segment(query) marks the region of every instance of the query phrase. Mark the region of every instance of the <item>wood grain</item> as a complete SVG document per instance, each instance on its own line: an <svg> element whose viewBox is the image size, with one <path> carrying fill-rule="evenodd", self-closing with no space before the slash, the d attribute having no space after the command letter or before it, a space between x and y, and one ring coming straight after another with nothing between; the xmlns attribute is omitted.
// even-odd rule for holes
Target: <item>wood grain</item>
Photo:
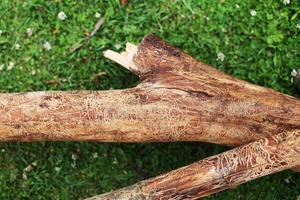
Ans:
<svg viewBox="0 0 300 200"><path fill-rule="evenodd" d="M213 193L258 177L293 167L299 164L299 148L300 110L300 101L292 97L261 86L254 85L225 74L203 63L198 61L179 49L172 46L154 35L150 35L145 37L139 46L128 45L126 51L120 54L111 52L116 61L140 77L141 82L137 87L123 90L95 91L77 91L73 92L59 91L0 94L0 141L40 141L44 140L61 141L136 142L162 142L185 141L198 141L237 146L258 140L258 141L217 156L209 158L187 167L136 185L129 189L136 191L131 199L139 199L145 197L152 199L169 199L191 199ZM117 194L128 195L126 188ZM226 159L235 162L230 164ZM245 158L247 162L240 160Z"/></svg>
<svg viewBox="0 0 300 200"><path fill-rule="evenodd" d="M196 199L234 187L257 178L281 171L295 166L300 164L300 130L286 132L267 138L262 139L217 155L209 157L187 166L145 181L140 182L132 186L86 199L87 200L167 200Z"/></svg>
<svg viewBox="0 0 300 200"><path fill-rule="evenodd" d="M128 62L122 63L140 77L141 82L137 87L123 90L64 92L60 91L0 94L0 141L33 141L48 140L63 141L67 140L84 141L119 142L161 142L184 141L201 141L236 146L285 131L300 129L300 101L292 97L267 88L254 85L225 74L211 67L196 60L184 52L164 42L154 35L148 35L137 48L130 46L131 52Z"/></svg>

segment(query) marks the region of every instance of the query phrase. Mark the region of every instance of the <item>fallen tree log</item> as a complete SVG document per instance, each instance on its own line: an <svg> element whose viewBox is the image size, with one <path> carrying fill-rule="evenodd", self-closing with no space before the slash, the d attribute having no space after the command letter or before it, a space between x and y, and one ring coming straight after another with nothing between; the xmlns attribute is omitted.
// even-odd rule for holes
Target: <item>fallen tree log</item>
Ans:
<svg viewBox="0 0 300 200"><path fill-rule="evenodd" d="M265 138L214 156L209 157L187 166L148 180L140 182L134 185L118 190L86 199L87 200L138 200L149 199L153 200L184 199L196 199L202 197L228 189L257 178L281 171L295 166L300 164L300 130L295 130L278 134L269 138Z"/></svg>
<svg viewBox="0 0 300 200"><path fill-rule="evenodd" d="M110 51L105 52L105 56L117 62L140 77L141 83L135 88L121 90L64 92L60 91L0 94L0 141L41 141L45 140L58 141L65 141L69 140L78 141L125 142L160 142L183 141L199 141L236 146L282 132L300 128L300 101L290 96L234 78L198 61L182 51L166 43L153 35L146 36L138 47L131 44L127 45L126 51L120 54Z"/></svg>
<svg viewBox="0 0 300 200"><path fill-rule="evenodd" d="M123 90L62 92L58 91L4 94L0 94L0 141L36 141L47 140L64 141L68 140L83 141L124 142L148 142L199 141L236 146L247 143L285 131L289 132L300 129L300 102L293 97L234 78L196 60L180 50L162 41L156 36L148 35L138 47L128 44L126 51L120 54L108 50L105 55L128 69L140 77L141 82L137 87ZM288 164L284 169L295 166Z"/></svg>
<svg viewBox="0 0 300 200"><path fill-rule="evenodd" d="M281 132L300 128L300 101L290 96L234 78L198 61L180 50L162 41L156 36L148 35L138 47L131 45L127 45L127 51L120 54L108 50L105 55L119 63L140 77L141 83L135 88L121 90L64 92L60 91L0 94L0 141L68 140L85 141L120 142L143 142L198 141L209 142L234 146L243 144Z"/></svg>

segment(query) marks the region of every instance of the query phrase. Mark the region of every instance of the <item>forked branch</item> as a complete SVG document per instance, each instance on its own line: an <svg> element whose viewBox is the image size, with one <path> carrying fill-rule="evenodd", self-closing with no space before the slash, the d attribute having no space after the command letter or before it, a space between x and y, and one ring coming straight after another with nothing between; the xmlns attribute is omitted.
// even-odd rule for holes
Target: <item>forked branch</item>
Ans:
<svg viewBox="0 0 300 200"><path fill-rule="evenodd" d="M105 56L117 62L140 77L141 83L135 88L121 90L64 92L58 91L4 94L0 94L0 141L7 141L16 140L20 141L61 140L115 142L161 142L184 141L198 141L237 146L261 139L257 142L205 160L190 166L142 183L134 187L142 192L143 197L165 197L185 195L191 199L209 194L246 181L271 173L296 166L299 162L299 140L300 118L300 101L290 96L234 78L198 61L179 49L170 45L153 35L145 37L139 46L128 44L125 52L120 54L112 51L106 51ZM227 159L234 163L222 161ZM247 163L241 160L247 158ZM253 148L257 150L252 153ZM216 180L221 183L217 185Z"/></svg>

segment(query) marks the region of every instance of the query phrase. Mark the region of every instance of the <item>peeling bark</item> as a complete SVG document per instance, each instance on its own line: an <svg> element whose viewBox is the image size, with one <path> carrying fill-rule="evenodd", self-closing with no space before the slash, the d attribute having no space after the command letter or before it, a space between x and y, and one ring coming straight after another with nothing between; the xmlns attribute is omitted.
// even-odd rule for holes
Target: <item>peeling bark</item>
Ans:
<svg viewBox="0 0 300 200"><path fill-rule="evenodd" d="M140 182L132 186L128 187L108 193L89 198L86 200L141 200L196 199L234 187L257 178L281 171L295 166L300 164L300 130L296 130L278 134L269 138L265 138L214 156L209 157L187 166L145 181Z"/></svg>

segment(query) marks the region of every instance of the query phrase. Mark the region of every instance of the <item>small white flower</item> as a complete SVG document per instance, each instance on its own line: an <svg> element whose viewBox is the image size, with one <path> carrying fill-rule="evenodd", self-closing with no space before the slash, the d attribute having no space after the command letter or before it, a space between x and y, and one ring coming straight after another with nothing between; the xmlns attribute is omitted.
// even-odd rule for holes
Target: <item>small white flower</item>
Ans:
<svg viewBox="0 0 300 200"><path fill-rule="evenodd" d="M292 72L291 71L291 76L294 77L298 76L297 75L297 72L294 68Z"/></svg>
<svg viewBox="0 0 300 200"><path fill-rule="evenodd" d="M43 44L43 48L49 51L49 50L53 49L52 48L51 44L47 41Z"/></svg>
<svg viewBox="0 0 300 200"><path fill-rule="evenodd" d="M100 18L101 16L101 14L97 12L96 11L95 16L96 18Z"/></svg>
<svg viewBox="0 0 300 200"><path fill-rule="evenodd" d="M283 0L283 4L286 5L290 4L290 0Z"/></svg>
<svg viewBox="0 0 300 200"><path fill-rule="evenodd" d="M250 12L251 16L256 16L257 14L258 13L254 10L251 10Z"/></svg>
<svg viewBox="0 0 300 200"><path fill-rule="evenodd" d="M1 152L4 153L5 151L5 149L1 149Z"/></svg>
<svg viewBox="0 0 300 200"><path fill-rule="evenodd" d="M33 76L36 74L36 70L33 69L31 73Z"/></svg>
<svg viewBox="0 0 300 200"><path fill-rule="evenodd" d="M241 7L237 4L235 4L235 7L238 9Z"/></svg>
<svg viewBox="0 0 300 200"><path fill-rule="evenodd" d="M300 29L300 24L297 24L296 27L298 29Z"/></svg>
<svg viewBox="0 0 300 200"><path fill-rule="evenodd" d="M1 72L4 68L4 64L1 64L0 66L0 70Z"/></svg>
<svg viewBox="0 0 300 200"><path fill-rule="evenodd" d="M9 62L7 69L8 70L12 70L14 67L15 63L13 62Z"/></svg>
<svg viewBox="0 0 300 200"><path fill-rule="evenodd" d="M64 20L68 17L67 16L62 10L60 13L59 11L58 17L60 20Z"/></svg>
<svg viewBox="0 0 300 200"><path fill-rule="evenodd" d="M34 166L37 166L37 161L35 161L31 164Z"/></svg>
<svg viewBox="0 0 300 200"><path fill-rule="evenodd" d="M54 168L56 172L58 172L62 169L60 167L56 167Z"/></svg>
<svg viewBox="0 0 300 200"><path fill-rule="evenodd" d="M98 157L98 153L96 152L94 153L93 154L93 158L97 158Z"/></svg>
<svg viewBox="0 0 300 200"><path fill-rule="evenodd" d="M71 158L72 156L72 160L74 160L74 162L77 158L77 155L76 154L72 154Z"/></svg>
<svg viewBox="0 0 300 200"><path fill-rule="evenodd" d="M208 22L210 18L206 15L204 15L203 18L207 20Z"/></svg>
<svg viewBox="0 0 300 200"><path fill-rule="evenodd" d="M31 37L33 34L33 29L31 28L27 28L26 32L28 37Z"/></svg>
<svg viewBox="0 0 300 200"><path fill-rule="evenodd" d="M15 49L18 50L19 50L21 46L19 46L21 45L17 43L16 45L15 43Z"/></svg>
<svg viewBox="0 0 300 200"><path fill-rule="evenodd" d="M225 55L221 52L217 54L217 59L215 60L218 60L222 62L224 61L225 57Z"/></svg>
<svg viewBox="0 0 300 200"><path fill-rule="evenodd" d="M3 30L0 30L0 37L3 33Z"/></svg>

